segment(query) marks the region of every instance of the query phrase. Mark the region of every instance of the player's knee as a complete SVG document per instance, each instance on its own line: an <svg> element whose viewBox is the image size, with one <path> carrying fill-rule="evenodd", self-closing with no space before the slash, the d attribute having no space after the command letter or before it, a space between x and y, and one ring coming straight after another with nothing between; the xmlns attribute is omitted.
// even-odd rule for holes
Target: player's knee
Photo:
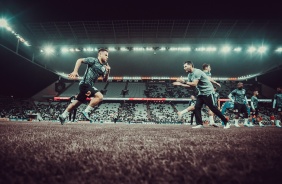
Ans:
<svg viewBox="0 0 282 184"><path fill-rule="evenodd" d="M100 93L96 95L96 97L100 102L103 101L103 95Z"/></svg>

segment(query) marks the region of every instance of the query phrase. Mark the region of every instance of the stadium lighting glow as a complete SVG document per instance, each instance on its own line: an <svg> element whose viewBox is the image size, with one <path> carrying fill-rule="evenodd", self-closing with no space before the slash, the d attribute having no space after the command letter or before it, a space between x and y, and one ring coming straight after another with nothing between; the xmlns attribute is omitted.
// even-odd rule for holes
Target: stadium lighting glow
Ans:
<svg viewBox="0 0 282 184"><path fill-rule="evenodd" d="M177 50L182 51L191 51L191 48L189 47L184 47L182 48L177 48Z"/></svg>
<svg viewBox="0 0 282 184"><path fill-rule="evenodd" d="M71 52L73 52L76 51L72 48L68 50Z"/></svg>
<svg viewBox="0 0 282 184"><path fill-rule="evenodd" d="M162 47L158 50L163 51L167 50L166 49L165 47Z"/></svg>
<svg viewBox="0 0 282 184"><path fill-rule="evenodd" d="M258 52L261 53L265 53L267 49L266 47L262 46L258 48Z"/></svg>
<svg viewBox="0 0 282 184"><path fill-rule="evenodd" d="M231 51L231 48L228 46L224 46L221 50L222 52L227 53Z"/></svg>
<svg viewBox="0 0 282 184"><path fill-rule="evenodd" d="M6 25L6 29L11 32L13 33L13 31L11 27L7 26Z"/></svg>
<svg viewBox="0 0 282 184"><path fill-rule="evenodd" d="M7 27L8 25L7 21L4 19L0 19L0 27Z"/></svg>
<svg viewBox="0 0 282 184"><path fill-rule="evenodd" d="M89 48L86 49L86 51L90 51L88 52L93 51L94 51L94 49L89 47Z"/></svg>
<svg viewBox="0 0 282 184"><path fill-rule="evenodd" d="M54 53L54 49L51 47L47 47L43 50L47 53L45 54L50 54Z"/></svg>
<svg viewBox="0 0 282 184"><path fill-rule="evenodd" d="M64 53L68 52L69 50L67 48L63 48L60 50Z"/></svg>
<svg viewBox="0 0 282 184"><path fill-rule="evenodd" d="M197 51L205 51L207 49L204 47L200 47L195 49Z"/></svg>
<svg viewBox="0 0 282 184"><path fill-rule="evenodd" d="M146 50L149 51L153 51L153 48L151 47L147 47Z"/></svg>
<svg viewBox="0 0 282 184"><path fill-rule="evenodd" d="M120 51L127 51L129 50L124 47L122 47L121 46Z"/></svg>
<svg viewBox="0 0 282 184"><path fill-rule="evenodd" d="M237 52L241 52L242 48L241 47L237 47L233 49L235 50L233 51Z"/></svg>
<svg viewBox="0 0 282 184"><path fill-rule="evenodd" d="M168 49L171 51L177 51L179 49L175 47L172 47Z"/></svg>
<svg viewBox="0 0 282 184"><path fill-rule="evenodd" d="M252 46L253 47L249 47L247 51L250 53L252 53L256 51L256 48Z"/></svg>
<svg viewBox="0 0 282 184"><path fill-rule="evenodd" d="M133 47L133 50L136 51L143 51L145 49L142 47Z"/></svg>
<svg viewBox="0 0 282 184"><path fill-rule="evenodd" d="M108 50L111 51L116 51L116 49L112 47L109 47Z"/></svg>
<svg viewBox="0 0 282 184"><path fill-rule="evenodd" d="M213 52L217 50L217 48L213 47L210 47L206 48L206 51L209 52Z"/></svg>
<svg viewBox="0 0 282 184"><path fill-rule="evenodd" d="M76 47L75 51L78 52L81 50L77 48Z"/></svg>
<svg viewBox="0 0 282 184"><path fill-rule="evenodd" d="M282 47L280 47L275 50L276 52L280 52L281 54L282 50Z"/></svg>

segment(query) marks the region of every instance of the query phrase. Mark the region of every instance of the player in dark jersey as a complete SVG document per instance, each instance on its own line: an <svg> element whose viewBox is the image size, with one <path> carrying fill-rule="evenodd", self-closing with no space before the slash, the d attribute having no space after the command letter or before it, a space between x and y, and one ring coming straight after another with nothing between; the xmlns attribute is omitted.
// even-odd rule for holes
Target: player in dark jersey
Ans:
<svg viewBox="0 0 282 184"><path fill-rule="evenodd" d="M248 120L248 114L247 107L248 103L246 95L246 91L247 90L243 89L243 83L241 82L240 81L237 85L237 89L233 90L228 96L231 101L234 102L234 113L236 114L235 119L235 125L236 127L240 127L238 123L239 119L240 112L244 114L244 126L249 127Z"/></svg>
<svg viewBox="0 0 282 184"><path fill-rule="evenodd" d="M220 87L222 86L213 79L212 78L211 72L211 68L210 64L208 64L204 63L202 66L203 71L208 77L211 83L212 82L214 84L215 84ZM215 124L214 118L214 114L209 108L208 110L209 120L209 124L210 126L214 126L216 127L219 125ZM214 97L220 94L216 93L218 94L216 94L215 92L213 97ZM218 103L216 100L215 102L216 106Z"/></svg>
<svg viewBox="0 0 282 184"><path fill-rule="evenodd" d="M193 63L190 61L185 61L183 67L184 65L184 69L188 74L188 80L186 81L180 78L176 82L172 83L175 85L179 85L179 83L183 83L184 84L188 87L193 86L198 88L199 94L198 94L195 106L195 111L194 109L196 120L197 126L193 127L194 128L203 128L203 124L201 112L202 106L205 104L209 107L211 111L215 113L224 123L225 124L224 129L230 128L228 121L221 113L214 103L213 98L214 91L213 86L208 77L202 70L195 68L194 67Z"/></svg>
<svg viewBox="0 0 282 184"><path fill-rule="evenodd" d="M187 108L183 110L178 112L178 119L181 119L183 114L191 111L192 112L191 117L191 126L193 122L193 118L195 114L194 112L196 101L196 99L194 95L192 95L190 96L191 100L189 101L188 108Z"/></svg>
<svg viewBox="0 0 282 184"><path fill-rule="evenodd" d="M264 125L262 123L262 118L259 114L258 103L258 99L257 97L259 93L258 94L258 90L254 90L253 92L253 96L251 98L251 110L250 121L249 125L251 126L253 125L252 122L253 121L259 122L258 123L260 127L264 127Z"/></svg>
<svg viewBox="0 0 282 184"><path fill-rule="evenodd" d="M78 108L74 108L69 114L69 122L74 122L76 117L77 109ZM70 103L73 103L76 99L77 96L71 96L70 99Z"/></svg>
<svg viewBox="0 0 282 184"><path fill-rule="evenodd" d="M282 87L278 87L277 89L277 93L274 95L273 104L273 109L275 109L277 111L278 117L275 121L276 127L277 127L281 128L280 123L282 120Z"/></svg>
<svg viewBox="0 0 282 184"><path fill-rule="evenodd" d="M97 81L98 77L102 76L104 81L107 81L110 71L111 68L107 62L108 58L108 50L104 49L99 49L98 53L98 57L96 58L91 57L78 59L75 66L74 70L70 75L69 73L69 78L73 79L77 79L78 75L78 71L82 63L87 64L87 68L83 77L79 84L79 92L77 96L77 99L67 107L65 111L59 117L59 119L62 125L65 123L65 120L69 113L71 111L75 108L76 108L80 105L85 102L87 98L91 98L89 105L86 108L82 113L85 117L86 119L90 120L91 123L93 121L90 117L90 113L94 108L97 104L98 104L103 100L103 96L101 92L96 88L94 86L95 82Z"/></svg>

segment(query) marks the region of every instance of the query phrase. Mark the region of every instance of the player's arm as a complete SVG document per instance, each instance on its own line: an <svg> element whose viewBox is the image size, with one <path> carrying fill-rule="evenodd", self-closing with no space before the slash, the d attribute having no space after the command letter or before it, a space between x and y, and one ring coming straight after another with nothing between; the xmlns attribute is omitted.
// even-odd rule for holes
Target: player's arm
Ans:
<svg viewBox="0 0 282 184"><path fill-rule="evenodd" d="M245 97L245 103L248 107L249 105L248 100L246 95Z"/></svg>
<svg viewBox="0 0 282 184"><path fill-rule="evenodd" d="M234 97L232 93L234 92L231 92L228 96L228 97L234 104L234 98L232 97Z"/></svg>
<svg viewBox="0 0 282 184"><path fill-rule="evenodd" d="M251 101L251 107L254 111L255 108L254 107L253 101Z"/></svg>
<svg viewBox="0 0 282 184"><path fill-rule="evenodd" d="M69 77L72 78L79 77L78 71L81 65L84 61L84 58L79 58L81 59L78 59L75 65L73 72L69 74Z"/></svg>
<svg viewBox="0 0 282 184"><path fill-rule="evenodd" d="M222 86L209 76L206 77L208 77L210 82L215 84L220 87Z"/></svg>
<svg viewBox="0 0 282 184"><path fill-rule="evenodd" d="M190 86L195 86L193 87L197 86L197 85L199 81L199 79L195 79L195 80L192 81L194 82L186 82L186 84Z"/></svg>
<svg viewBox="0 0 282 184"><path fill-rule="evenodd" d="M177 81L172 83L174 84L173 85L186 87L190 87L190 86L184 83Z"/></svg>
<svg viewBox="0 0 282 184"><path fill-rule="evenodd" d="M220 108L220 102L219 97L217 101L218 105L219 110Z"/></svg>
<svg viewBox="0 0 282 184"><path fill-rule="evenodd" d="M276 106L276 99L274 99L273 102L273 110Z"/></svg>
<svg viewBox="0 0 282 184"><path fill-rule="evenodd" d="M108 63L107 64L105 67L106 68L106 72L103 78L103 81L106 82L108 80L110 72L111 67L110 67Z"/></svg>

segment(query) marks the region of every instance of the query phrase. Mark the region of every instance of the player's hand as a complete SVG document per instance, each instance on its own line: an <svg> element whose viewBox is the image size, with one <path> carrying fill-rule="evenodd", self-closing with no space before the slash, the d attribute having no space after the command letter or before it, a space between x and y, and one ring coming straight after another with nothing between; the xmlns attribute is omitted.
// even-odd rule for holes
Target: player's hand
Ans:
<svg viewBox="0 0 282 184"><path fill-rule="evenodd" d="M175 81L179 82L184 83L185 81L182 76Z"/></svg>
<svg viewBox="0 0 282 184"><path fill-rule="evenodd" d="M173 82L172 84L176 86L182 86L184 84L180 82Z"/></svg>
<svg viewBox="0 0 282 184"><path fill-rule="evenodd" d="M218 83L215 84L220 87L222 86Z"/></svg>
<svg viewBox="0 0 282 184"><path fill-rule="evenodd" d="M73 72L69 74L68 77L72 79L75 79L79 77L79 74L77 72Z"/></svg>

